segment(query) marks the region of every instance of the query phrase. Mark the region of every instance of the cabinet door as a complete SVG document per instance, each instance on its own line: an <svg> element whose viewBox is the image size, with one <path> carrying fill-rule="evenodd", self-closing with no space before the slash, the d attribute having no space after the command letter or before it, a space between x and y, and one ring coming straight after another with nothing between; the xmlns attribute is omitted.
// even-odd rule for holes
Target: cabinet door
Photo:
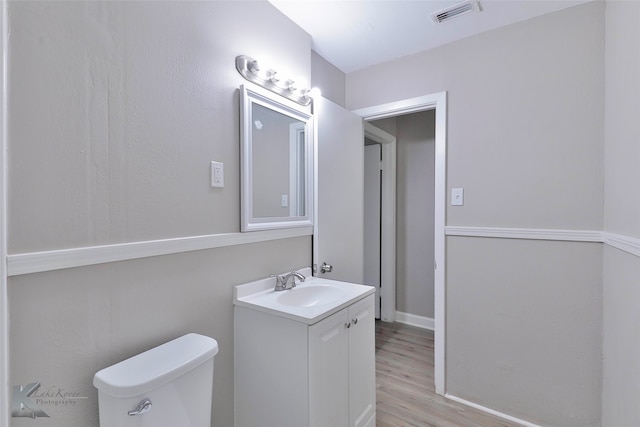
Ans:
<svg viewBox="0 0 640 427"><path fill-rule="evenodd" d="M317 323L309 328L309 399L310 427L347 427L349 422L349 394L348 351L349 347L348 338L348 309L345 309Z"/></svg>
<svg viewBox="0 0 640 427"><path fill-rule="evenodd" d="M349 307L349 321L352 325L349 329L349 399L350 403L349 416L349 426L356 427L375 426L375 418L376 389L375 382L375 316L374 295L371 295Z"/></svg>

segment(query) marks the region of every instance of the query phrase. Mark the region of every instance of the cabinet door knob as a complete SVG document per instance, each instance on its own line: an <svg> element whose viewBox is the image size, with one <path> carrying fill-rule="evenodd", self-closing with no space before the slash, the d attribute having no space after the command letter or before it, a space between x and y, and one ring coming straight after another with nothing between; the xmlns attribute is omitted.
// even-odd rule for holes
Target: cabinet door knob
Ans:
<svg viewBox="0 0 640 427"><path fill-rule="evenodd" d="M351 324L351 322L347 322L346 324L345 322L345 327L348 328L350 328Z"/></svg>
<svg viewBox="0 0 640 427"><path fill-rule="evenodd" d="M358 319L356 318L354 318L352 322L353 322L354 326L355 325L358 323Z"/></svg>

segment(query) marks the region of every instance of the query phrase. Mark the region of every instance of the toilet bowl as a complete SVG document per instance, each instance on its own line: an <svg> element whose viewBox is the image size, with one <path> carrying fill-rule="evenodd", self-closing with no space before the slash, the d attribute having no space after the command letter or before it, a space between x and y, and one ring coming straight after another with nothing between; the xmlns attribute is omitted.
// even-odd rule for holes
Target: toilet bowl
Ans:
<svg viewBox="0 0 640 427"><path fill-rule="evenodd" d="M100 427L211 427L212 384L214 365L214 357L218 351L217 341L212 338L192 333L183 336L101 370L95 374L93 384L98 390L99 415Z"/></svg>

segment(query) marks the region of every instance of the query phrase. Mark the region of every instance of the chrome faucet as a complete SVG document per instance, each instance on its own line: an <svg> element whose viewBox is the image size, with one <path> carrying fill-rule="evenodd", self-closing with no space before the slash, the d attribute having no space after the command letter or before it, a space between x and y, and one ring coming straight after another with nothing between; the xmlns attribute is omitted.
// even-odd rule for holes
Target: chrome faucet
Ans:
<svg viewBox="0 0 640 427"><path fill-rule="evenodd" d="M280 291L292 289L296 286L295 279L298 278L301 283L305 281L306 277L297 271L293 269L291 272L285 275L279 276L281 275L271 275L270 277L276 278L276 283L274 291Z"/></svg>

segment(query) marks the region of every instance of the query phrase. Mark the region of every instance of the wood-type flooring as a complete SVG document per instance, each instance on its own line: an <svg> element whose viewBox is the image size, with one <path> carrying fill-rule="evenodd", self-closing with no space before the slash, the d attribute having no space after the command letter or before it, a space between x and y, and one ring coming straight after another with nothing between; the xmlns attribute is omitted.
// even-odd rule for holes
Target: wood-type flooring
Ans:
<svg viewBox="0 0 640 427"><path fill-rule="evenodd" d="M398 323L389 323L376 321L376 367L377 407L376 427L521 427L519 425L445 398L435 393L434 380L434 333L430 331Z"/></svg>

